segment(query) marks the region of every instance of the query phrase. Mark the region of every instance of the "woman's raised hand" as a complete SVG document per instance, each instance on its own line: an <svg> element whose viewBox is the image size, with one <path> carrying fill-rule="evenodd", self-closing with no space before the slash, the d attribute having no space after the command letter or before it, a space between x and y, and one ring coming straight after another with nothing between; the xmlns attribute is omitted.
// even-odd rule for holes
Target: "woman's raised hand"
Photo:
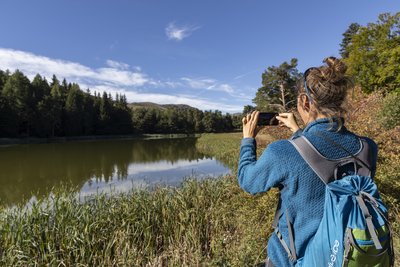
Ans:
<svg viewBox="0 0 400 267"><path fill-rule="evenodd" d="M289 128L292 132L295 132L300 129L298 125L297 124L296 120L293 113L279 113L279 116L276 117L279 121L283 123L281 126L285 126Z"/></svg>
<svg viewBox="0 0 400 267"><path fill-rule="evenodd" d="M259 111L254 111L251 113L247 114L247 116L243 117L242 121L243 125L243 138L255 138L260 128L258 127L257 126L258 119L259 115Z"/></svg>

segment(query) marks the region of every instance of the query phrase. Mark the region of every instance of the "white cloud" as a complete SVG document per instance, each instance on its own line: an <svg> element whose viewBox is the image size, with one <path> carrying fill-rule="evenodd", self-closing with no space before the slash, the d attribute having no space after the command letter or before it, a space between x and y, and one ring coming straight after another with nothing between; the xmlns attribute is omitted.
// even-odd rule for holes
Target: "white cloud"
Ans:
<svg viewBox="0 0 400 267"><path fill-rule="evenodd" d="M132 68L138 72L141 72L142 70L143 69L139 66L135 66Z"/></svg>
<svg viewBox="0 0 400 267"><path fill-rule="evenodd" d="M165 30L168 39L173 40L180 41L189 36L196 30L200 28L201 27L195 26L190 26L186 25L180 26L177 25L173 22L172 22L168 24Z"/></svg>
<svg viewBox="0 0 400 267"><path fill-rule="evenodd" d="M233 87L227 84L221 84L219 87L220 90L230 94L233 94L234 93L234 89L232 88Z"/></svg>
<svg viewBox="0 0 400 267"><path fill-rule="evenodd" d="M131 71L113 67L109 67L94 69L88 67L81 64L63 60L53 59L27 52L8 49L0 48L0 68L13 70L18 69L30 78L39 73L43 76L50 78L53 74L59 77L63 77L74 82L81 83L102 83L120 86L130 86L137 87L153 83L155 82L148 78L146 74L136 71ZM112 62L119 64L124 64L113 61Z"/></svg>

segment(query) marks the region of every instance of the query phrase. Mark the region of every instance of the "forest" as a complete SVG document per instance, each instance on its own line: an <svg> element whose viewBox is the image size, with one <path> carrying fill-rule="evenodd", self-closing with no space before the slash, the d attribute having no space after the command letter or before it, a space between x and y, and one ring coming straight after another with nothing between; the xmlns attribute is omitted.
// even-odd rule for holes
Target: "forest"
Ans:
<svg viewBox="0 0 400 267"><path fill-rule="evenodd" d="M97 92L91 93L89 88L84 92L77 83L69 83L64 79L61 83L54 74L50 83L38 73L31 82L21 71L17 70L13 73L0 70L0 137L10 137L14 138L33 137L85 136L98 135L122 135L149 133L184 133L188 134L206 132L229 132L240 126L240 115L223 114L219 111L203 111L189 106L177 105L170 105L166 108L147 107L131 108L127 101L126 96L118 94L114 97L109 94Z"/></svg>

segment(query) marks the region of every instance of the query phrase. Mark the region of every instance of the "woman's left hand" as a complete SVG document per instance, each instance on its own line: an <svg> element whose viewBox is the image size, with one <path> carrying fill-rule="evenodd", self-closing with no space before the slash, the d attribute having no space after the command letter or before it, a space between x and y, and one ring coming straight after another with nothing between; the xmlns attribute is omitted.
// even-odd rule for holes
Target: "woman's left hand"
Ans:
<svg viewBox="0 0 400 267"><path fill-rule="evenodd" d="M242 121L243 125L243 138L255 138L260 128L257 127L257 124L259 115L259 111L254 111L250 114L247 114L247 116L243 117Z"/></svg>

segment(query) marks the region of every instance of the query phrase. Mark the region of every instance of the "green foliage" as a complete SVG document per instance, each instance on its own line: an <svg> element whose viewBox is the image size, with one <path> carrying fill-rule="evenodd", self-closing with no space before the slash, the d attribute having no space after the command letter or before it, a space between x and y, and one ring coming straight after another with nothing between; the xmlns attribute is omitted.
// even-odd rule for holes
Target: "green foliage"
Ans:
<svg viewBox="0 0 400 267"><path fill-rule="evenodd" d="M84 111L83 109L84 107L84 93L82 92L77 84L73 84L69 90L68 93L65 104L65 135L78 135L83 133L83 121L84 117L82 115Z"/></svg>
<svg viewBox="0 0 400 267"><path fill-rule="evenodd" d="M391 91L400 87L400 70L399 66L400 62L400 12L393 15L386 13L380 15L376 23L369 23L368 25L359 27L356 33L351 36L351 43L347 44L346 48L346 52L348 56L345 61L348 66L348 73L355 78L356 83L360 85L363 91L369 93L378 90L384 90Z"/></svg>
<svg viewBox="0 0 400 267"><path fill-rule="evenodd" d="M297 68L297 59L292 57L290 63L284 62L278 67L274 66L268 67L266 71L262 74L262 87L259 88L253 101L256 105L258 110L265 111L286 111L295 105L296 91L295 85L299 77L299 74Z"/></svg>
<svg viewBox="0 0 400 267"><path fill-rule="evenodd" d="M357 23L353 23L351 24L350 24L347 30L343 33L343 37L342 41L340 45L340 51L339 51L342 58L347 58L349 55L348 46L352 43L352 39L355 34L359 31L360 25Z"/></svg>
<svg viewBox="0 0 400 267"><path fill-rule="evenodd" d="M148 108L140 107L134 109L132 116L133 124L136 132L141 133L188 133L211 132L228 132L234 130L233 121L233 117L229 114L223 115L221 111L202 111L192 108L188 109L184 109L169 107L165 109L159 109L150 107Z"/></svg>
<svg viewBox="0 0 400 267"><path fill-rule="evenodd" d="M379 119L382 126L387 129L392 129L396 127L396 126L400 126L400 89L399 89L395 91L386 96L384 101L383 106L379 113Z"/></svg>
<svg viewBox="0 0 400 267"><path fill-rule="evenodd" d="M255 110L256 110L256 107L251 105L245 105L243 109L242 115L244 116L248 114L249 113L250 113Z"/></svg>
<svg viewBox="0 0 400 267"><path fill-rule="evenodd" d="M18 116L15 110L10 104L8 100L4 97L0 95L0 136L7 137L12 137L17 135L18 133Z"/></svg>
<svg viewBox="0 0 400 267"><path fill-rule="evenodd" d="M18 119L17 123L18 127L18 133L25 134L29 136L31 127L31 123L34 117L34 102L33 91L29 80L23 73L18 70L16 70L7 80L2 91L2 94L8 102L10 107L16 112Z"/></svg>
<svg viewBox="0 0 400 267"><path fill-rule="evenodd" d="M242 121L243 115L239 113L235 114L233 114L232 117L232 122L233 128L238 130L241 129L242 129Z"/></svg>
<svg viewBox="0 0 400 267"><path fill-rule="evenodd" d="M9 73L8 71L4 72L5 71L0 70L0 93L1 93L3 88L9 77Z"/></svg>

